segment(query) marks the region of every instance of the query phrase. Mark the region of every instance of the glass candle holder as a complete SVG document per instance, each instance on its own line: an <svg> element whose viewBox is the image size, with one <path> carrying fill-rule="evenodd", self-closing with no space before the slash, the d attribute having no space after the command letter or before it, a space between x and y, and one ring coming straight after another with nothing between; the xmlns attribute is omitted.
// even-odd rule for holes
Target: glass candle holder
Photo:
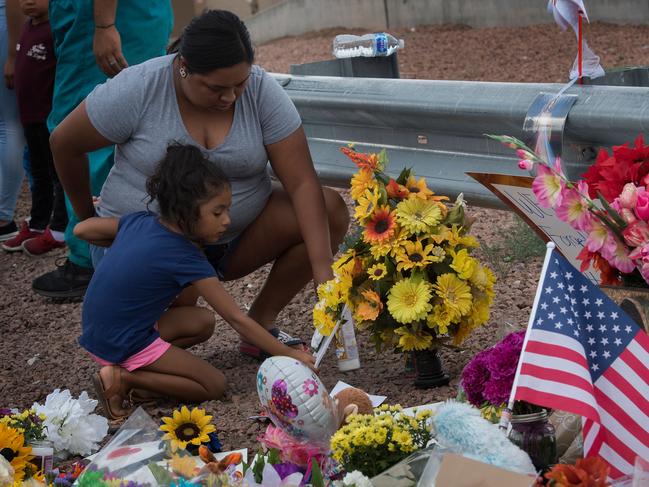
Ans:
<svg viewBox="0 0 649 487"><path fill-rule="evenodd" d="M543 471L548 469L557 462L557 449L555 432L555 428L548 420L548 415L546 411L537 413L518 415L513 415L511 419L511 429L508 436L511 441L518 446L529 455L532 462L538 470Z"/></svg>

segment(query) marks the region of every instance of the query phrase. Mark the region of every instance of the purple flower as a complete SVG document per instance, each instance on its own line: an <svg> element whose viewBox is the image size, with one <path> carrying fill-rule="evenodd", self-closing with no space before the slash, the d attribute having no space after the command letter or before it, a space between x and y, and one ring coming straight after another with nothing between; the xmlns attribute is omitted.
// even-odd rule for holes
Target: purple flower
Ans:
<svg viewBox="0 0 649 487"><path fill-rule="evenodd" d="M298 472L303 472L303 470L297 465L293 463L288 462L286 463L274 464L273 466L276 471L282 480L292 474Z"/></svg>
<svg viewBox="0 0 649 487"><path fill-rule="evenodd" d="M522 348L525 332L521 331L510 334L506 337L498 344L492 348L488 359L487 366L490 372L491 380L504 381L509 381L509 387L511 388L513 380Z"/></svg>
<svg viewBox="0 0 649 487"><path fill-rule="evenodd" d="M462 373L461 383L469 402L475 406L479 407L486 401L483 393L485 386L490 376L488 368L488 359L490 350L488 349L479 353L467 364Z"/></svg>
<svg viewBox="0 0 649 487"><path fill-rule="evenodd" d="M5 416L9 416L13 414L11 410L12 409L4 408L0 408L0 417Z"/></svg>
<svg viewBox="0 0 649 487"><path fill-rule="evenodd" d="M483 393L485 400L491 404L497 406L499 406L504 403L508 403L513 383L513 375L507 380L500 380L490 379L486 384Z"/></svg>

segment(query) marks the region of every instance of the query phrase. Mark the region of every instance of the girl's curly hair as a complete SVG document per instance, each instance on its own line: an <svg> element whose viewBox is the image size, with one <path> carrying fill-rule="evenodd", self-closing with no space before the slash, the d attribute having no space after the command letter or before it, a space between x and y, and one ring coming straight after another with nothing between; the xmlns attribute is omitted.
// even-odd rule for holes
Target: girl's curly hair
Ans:
<svg viewBox="0 0 649 487"><path fill-rule="evenodd" d="M159 163L153 175L147 179L146 188L149 198L148 203L157 201L160 211L160 215L163 219L178 225L184 235L193 240L200 240L194 235L195 228L200 216L200 205L224 190L230 188L229 182L222 170L218 168L216 164L205 157L200 149L191 145L172 144L167 149L166 155Z"/></svg>

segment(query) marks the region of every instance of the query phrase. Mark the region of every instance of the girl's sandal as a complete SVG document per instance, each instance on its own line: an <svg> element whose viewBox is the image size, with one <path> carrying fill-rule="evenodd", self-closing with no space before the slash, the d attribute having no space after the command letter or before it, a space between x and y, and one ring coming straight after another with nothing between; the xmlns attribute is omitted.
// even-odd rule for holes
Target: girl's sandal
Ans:
<svg viewBox="0 0 649 487"><path fill-rule="evenodd" d="M110 406L109 398L119 394L121 389L121 371L119 366L112 366L113 374L113 380L111 386L107 389L105 389L99 371L92 376L92 382L99 401L106 414L110 419L117 420L123 419L128 415L120 415L114 414Z"/></svg>

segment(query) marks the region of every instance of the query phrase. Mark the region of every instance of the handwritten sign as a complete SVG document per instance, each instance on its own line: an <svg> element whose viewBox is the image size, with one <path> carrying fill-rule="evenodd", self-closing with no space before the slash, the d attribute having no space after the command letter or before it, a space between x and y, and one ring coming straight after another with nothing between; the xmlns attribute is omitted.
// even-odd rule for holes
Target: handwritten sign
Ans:
<svg viewBox="0 0 649 487"><path fill-rule="evenodd" d="M519 215L545 242L552 241L556 244L557 248L578 270L582 263L576 258L584 246L588 235L584 232L573 228L558 218L553 210L549 208L544 208L539 205L531 189L533 178L529 177L493 174L467 173L489 189L504 203ZM600 285L599 273L596 269L590 268L583 274L595 284Z"/></svg>

